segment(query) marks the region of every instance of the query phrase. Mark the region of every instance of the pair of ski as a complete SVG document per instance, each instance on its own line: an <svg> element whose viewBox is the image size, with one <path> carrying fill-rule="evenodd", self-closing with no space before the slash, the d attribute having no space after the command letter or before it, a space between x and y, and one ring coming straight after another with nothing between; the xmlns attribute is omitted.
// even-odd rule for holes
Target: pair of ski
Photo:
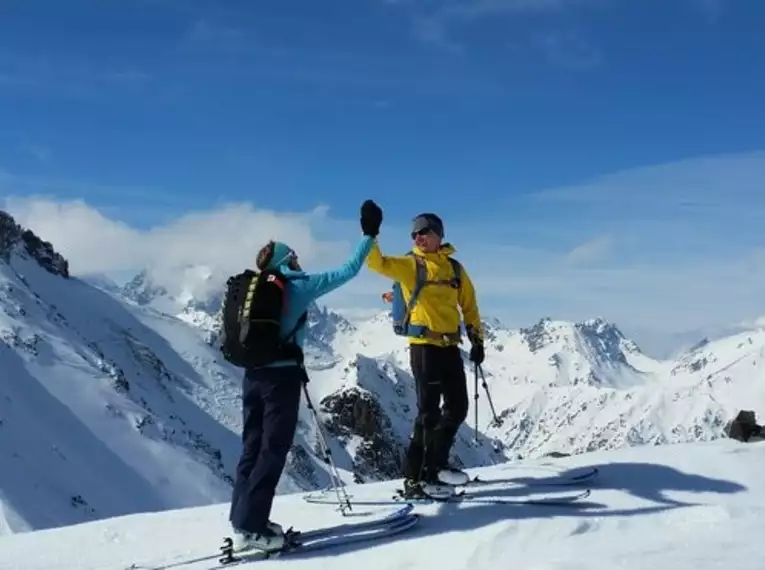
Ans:
<svg viewBox="0 0 765 570"><path fill-rule="evenodd" d="M396 535L412 528L419 520L419 515L411 512L415 506L411 504L405 504L392 513L383 518L354 523L348 523L326 528L303 531L297 531L289 530L285 532L285 547L275 552L267 552L254 550L238 553L233 551L231 538L226 538L221 548L222 556L218 559L222 567L227 568L233 565L287 555L294 553L312 552Z"/></svg>
<svg viewBox="0 0 765 570"><path fill-rule="evenodd" d="M389 500L351 500L351 504L360 505L379 506L404 503L400 508L384 518L355 523L350 523L322 529L286 532L287 547L275 553L257 552L233 553L231 539L227 538L221 548L222 555L219 561L224 569L238 563L266 559L287 554L315 551L393 536L412 528L419 520L419 516L411 512L416 504L430 504L436 502L462 502L507 505L565 505L574 503L589 496L590 490L566 492L539 498L521 497L517 498L485 497L472 496L465 490L477 487L513 483L530 487L562 487L583 485L596 479L599 474L597 468L591 468L577 475L556 477L544 479L527 479L515 478L503 480L485 480L475 477L460 485L450 485L456 490L459 486L463 488L443 498L405 498L401 493ZM320 495L308 494L304 498L308 503L323 504L337 504L337 499L324 494Z"/></svg>
<svg viewBox="0 0 765 570"><path fill-rule="evenodd" d="M402 489L397 489L395 494L389 499L349 499L351 504L369 506L378 506L403 503L418 505L426 505L436 503L466 503L473 504L561 506L577 502L588 497L592 493L589 489L559 492L541 497L493 497L472 495L470 490L477 487L498 485L500 489L509 484L526 487L530 489L547 487L552 488L584 485L596 479L599 473L597 468L592 467L576 475L557 476L543 479L535 478L481 479L477 477L470 479L465 475L466 482L462 483L440 485L440 493L422 497L406 497ZM330 496L327 491L316 494L309 494L304 497L305 502L317 504L337 504L337 499Z"/></svg>
<svg viewBox="0 0 765 570"><path fill-rule="evenodd" d="M346 523L328 527L304 531L285 530L285 546L280 550L270 552L259 550L234 551L233 540L229 537L224 538L219 554L205 555L197 558L184 560L160 566L149 567L133 564L125 570L168 570L202 562L218 559L218 565L209 570L224 570L240 564L265 560L292 554L319 551L396 535L412 528L419 520L419 515L412 513L414 505L405 503L385 517L354 523Z"/></svg>

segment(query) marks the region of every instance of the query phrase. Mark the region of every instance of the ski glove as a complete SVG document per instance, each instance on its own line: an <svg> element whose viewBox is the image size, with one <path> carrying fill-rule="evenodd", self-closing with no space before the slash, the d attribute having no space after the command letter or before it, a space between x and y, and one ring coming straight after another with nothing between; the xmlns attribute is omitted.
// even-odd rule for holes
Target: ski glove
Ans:
<svg viewBox="0 0 765 570"><path fill-rule="evenodd" d="M375 237L379 234L380 227L383 217L382 209L372 200L366 200L361 207L360 217L360 221L363 234L368 236Z"/></svg>
<svg viewBox="0 0 765 570"><path fill-rule="evenodd" d="M484 346L482 342L477 342L472 344L469 357L471 361L477 365L481 365L483 363L485 356Z"/></svg>

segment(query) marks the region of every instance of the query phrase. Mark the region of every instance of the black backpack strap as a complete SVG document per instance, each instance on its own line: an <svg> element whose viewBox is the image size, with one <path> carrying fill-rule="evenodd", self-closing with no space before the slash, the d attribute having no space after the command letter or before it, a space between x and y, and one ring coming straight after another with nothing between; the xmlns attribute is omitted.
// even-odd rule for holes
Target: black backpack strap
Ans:
<svg viewBox="0 0 765 570"><path fill-rule="evenodd" d="M454 275L452 281L454 288L460 290L462 282L461 275L461 266L460 262L453 258L449 257L449 260L452 266Z"/></svg>

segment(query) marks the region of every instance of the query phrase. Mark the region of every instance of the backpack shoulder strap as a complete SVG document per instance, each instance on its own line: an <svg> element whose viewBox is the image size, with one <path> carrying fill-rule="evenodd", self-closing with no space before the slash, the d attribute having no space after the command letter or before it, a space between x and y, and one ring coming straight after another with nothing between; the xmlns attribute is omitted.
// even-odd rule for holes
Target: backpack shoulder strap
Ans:
<svg viewBox="0 0 765 570"><path fill-rule="evenodd" d="M405 255L410 255L414 257L416 268L416 274L415 285L412 291L411 296L407 305L404 321L405 324L408 325L411 313L415 305L421 291L427 280L427 269L424 260L410 251Z"/></svg>
<svg viewBox="0 0 765 570"><path fill-rule="evenodd" d="M452 266L454 274L452 281L455 288L459 290L461 287L461 266L460 262L453 258L449 257L449 260Z"/></svg>
<svg viewBox="0 0 765 570"><path fill-rule="evenodd" d="M292 280L307 278L307 276L290 274L286 275L277 269L267 269L262 271L260 275L264 274L268 274L276 276L281 281L285 283ZM295 325L285 337L282 341L285 344L289 343L295 336L300 329L300 328L304 326L307 320L307 311L305 311L298 319ZM284 288L280 285L284 296L287 292L282 289Z"/></svg>
<svg viewBox="0 0 765 570"><path fill-rule="evenodd" d="M461 264L456 260L450 257L448 259L451 265L453 272L451 279L441 279L424 282L427 285L435 285L448 286L459 290L461 286Z"/></svg>

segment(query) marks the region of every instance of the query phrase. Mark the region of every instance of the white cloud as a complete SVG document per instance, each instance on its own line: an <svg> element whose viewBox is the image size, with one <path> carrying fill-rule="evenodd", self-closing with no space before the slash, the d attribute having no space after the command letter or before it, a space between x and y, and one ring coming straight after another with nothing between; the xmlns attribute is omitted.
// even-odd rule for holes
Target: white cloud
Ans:
<svg viewBox="0 0 765 570"><path fill-rule="evenodd" d="M544 316L578 320L600 315L628 328L671 332L739 324L765 314L765 254L760 240L765 203L760 174L765 172L765 154L755 153L739 157L708 158L618 173L575 188L545 192L545 199L493 207L489 219L469 220L443 213L448 235L476 286L483 313L516 326L529 324ZM325 208L290 213L261 210L248 203L232 204L212 210L188 213L148 229L130 226L80 201L59 202L49 199L18 198L7 201L7 209L24 225L34 230L70 259L73 273L123 272L149 266L175 268L187 265L207 265L226 275L252 264L259 248L270 238L285 239L299 252L303 266L310 272L339 266L348 258L359 235L357 219L333 220ZM385 309L379 295L390 287L390 281L363 268L359 276L323 301L333 306ZM408 218L385 217L380 238L383 252L399 255L409 247ZM699 206L694 216L683 215L689 198ZM487 223L495 230L486 234Z"/></svg>
<svg viewBox="0 0 765 570"><path fill-rule="evenodd" d="M498 14L515 14L559 12L564 10L593 5L605 5L602 0L469 0L441 4L439 12L442 16L455 19L469 19L492 16Z"/></svg>
<svg viewBox="0 0 765 570"><path fill-rule="evenodd" d="M614 238L610 235L602 235L586 241L576 246L567 254L566 258L567 262L574 265L585 264L602 260L609 254L614 246Z"/></svg>
<svg viewBox="0 0 765 570"><path fill-rule="evenodd" d="M72 274L110 273L139 270L145 267L163 269L192 265L205 265L217 272L229 274L253 265L258 251L270 239L283 240L297 251L304 266L338 261L349 252L349 242L318 239L313 230L314 226L332 224L325 208L305 212L291 213L260 210L247 203L231 204L209 211L187 213L169 223L144 230L107 217L81 200L60 202L38 198L6 198L5 208L22 225L31 229L44 239L53 243L55 248L70 260Z"/></svg>
<svg viewBox="0 0 765 570"><path fill-rule="evenodd" d="M595 45L576 30L558 28L567 11L590 8L601 9L613 6L612 0L454 0L428 3L404 2L386 2L409 12L415 36L423 42L456 55L464 54L465 48L456 37L466 26L500 18L512 18L529 17L522 31L514 30L510 33L515 42L523 42L528 47L542 52L549 62L570 69L584 69L601 63L602 55Z"/></svg>
<svg viewBox="0 0 765 570"><path fill-rule="evenodd" d="M547 30L533 34L532 44L540 48L551 63L573 71L591 68L602 63L604 54L586 37L581 33L575 30Z"/></svg>
<svg viewBox="0 0 765 570"><path fill-rule="evenodd" d="M208 49L214 49L233 52L248 52L254 50L253 42L253 38L248 38L246 33L241 29L229 25L216 23L210 20L209 17L203 17L195 21L189 30L186 37L187 41L185 45L190 45L203 46Z"/></svg>
<svg viewBox="0 0 765 570"><path fill-rule="evenodd" d="M743 328L749 329L754 328L765 328L765 313L753 319L746 319L741 322L740 325Z"/></svg>
<svg viewBox="0 0 765 570"><path fill-rule="evenodd" d="M754 152L727 155L723 154L697 157L660 164L637 167L601 176L582 184L550 189L534 193L532 199L541 203L564 203L575 205L596 206L600 208L617 207L630 213L636 208L647 210L657 217L663 212L656 205L673 207L672 215L680 213L690 216L709 213L716 215L744 215L752 212L752 205L756 213L762 214L765 209L765 194L762 190L762 181L765 176L765 151L759 150Z"/></svg>
<svg viewBox="0 0 765 570"><path fill-rule="evenodd" d="M491 264L484 259L468 258L480 294L485 298L501 299L496 315L513 324L528 324L543 315L575 320L601 316L622 324L665 332L728 325L765 312L765 252L757 249L746 249L727 256L711 256L705 260L690 258L685 261L662 261L639 263L623 263L582 267L568 263L568 255L539 251L534 261L525 256L499 254Z"/></svg>

